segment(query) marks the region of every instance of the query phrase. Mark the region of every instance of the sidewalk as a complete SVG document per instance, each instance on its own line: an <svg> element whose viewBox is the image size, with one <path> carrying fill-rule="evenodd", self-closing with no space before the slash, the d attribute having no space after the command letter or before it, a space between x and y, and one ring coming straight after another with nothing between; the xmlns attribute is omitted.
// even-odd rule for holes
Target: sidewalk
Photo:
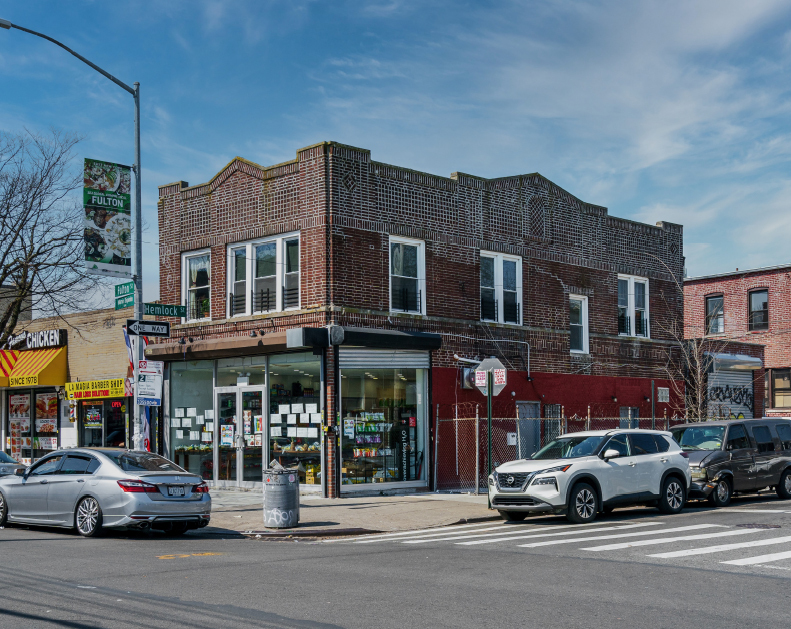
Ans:
<svg viewBox="0 0 791 629"><path fill-rule="evenodd" d="M417 494L333 499L314 498L302 496L300 504L300 524L297 529L289 530L267 529L263 526L262 493L212 490L212 517L210 526L205 529L205 533L218 534L225 532L279 536L299 534L322 536L419 529L464 522L499 518L497 512L487 509L487 495L421 493Z"/></svg>

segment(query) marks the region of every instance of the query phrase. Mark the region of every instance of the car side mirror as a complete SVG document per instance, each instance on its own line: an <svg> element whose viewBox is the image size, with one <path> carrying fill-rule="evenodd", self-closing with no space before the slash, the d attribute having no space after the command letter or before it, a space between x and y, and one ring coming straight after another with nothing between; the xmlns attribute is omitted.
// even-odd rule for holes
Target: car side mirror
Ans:
<svg viewBox="0 0 791 629"><path fill-rule="evenodd" d="M15 476L19 476L24 477L26 472L26 469L18 468L16 470L15 468L14 474Z"/></svg>
<svg viewBox="0 0 791 629"><path fill-rule="evenodd" d="M618 458L620 455L619 451L611 448L605 451L603 457L604 460L607 461L614 458Z"/></svg>

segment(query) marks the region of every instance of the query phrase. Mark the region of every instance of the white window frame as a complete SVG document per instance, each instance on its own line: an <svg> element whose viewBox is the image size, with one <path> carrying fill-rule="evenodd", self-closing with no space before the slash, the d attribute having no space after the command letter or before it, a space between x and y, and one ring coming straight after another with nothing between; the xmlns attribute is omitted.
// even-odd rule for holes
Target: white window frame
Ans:
<svg viewBox="0 0 791 629"><path fill-rule="evenodd" d="M227 318L233 318L273 312L282 312L295 311L301 309L301 279L302 261L301 256L302 250L300 232L291 232L274 236L241 242L229 243L226 248L226 293L225 297ZM253 311L253 305L251 297L251 286L254 281L255 260L254 255L254 247L272 242L276 243L276 301L274 310L266 311ZM283 291L285 279L286 255L285 241L296 239L299 243L299 269L297 273L298 297L298 305L283 309L284 296ZM238 312L231 316L231 303L229 296L233 289L235 274L234 264L235 251L245 247L246 253L245 307L244 312Z"/></svg>
<svg viewBox="0 0 791 629"><path fill-rule="evenodd" d="M189 309L189 272L188 261L192 258L208 255L209 259L210 278L209 279L209 317L197 319L191 319L187 317L180 318L182 323L188 323L204 321L211 321L211 307L213 295L213 290L211 274L211 250L208 248L186 252L182 252L181 257L181 291L182 295L181 300L182 304Z"/></svg>
<svg viewBox="0 0 791 629"><path fill-rule="evenodd" d="M387 259L388 277L388 290L389 308L391 313L419 314L426 315L426 282L425 259L425 241L390 235L388 243L388 255ZM418 285L419 297L418 312L400 310L393 308L392 291L392 269L391 252L393 243L398 243L418 247Z"/></svg>
<svg viewBox="0 0 791 629"><path fill-rule="evenodd" d="M576 300L582 302L582 326L583 334L582 336L583 346L582 350L569 349L572 354L590 354L589 337L588 299L588 297L586 296L574 294L569 294L569 302L572 300ZM571 321L569 327L571 332Z"/></svg>
<svg viewBox="0 0 791 629"><path fill-rule="evenodd" d="M620 336L651 339L651 321L649 307L650 302L649 295L649 279L645 277L621 274L618 274L618 280L627 280L629 284L628 293L628 302L627 315L629 319L629 329L628 333L624 333L618 332ZM647 327L646 334L638 336L636 332L635 307L635 283L643 283L645 286L645 315L647 322ZM617 303L617 289L616 292L616 309L619 307Z"/></svg>
<svg viewBox="0 0 791 629"><path fill-rule="evenodd" d="M495 285L495 298L499 306L497 309L497 320L483 318L483 312L480 313L481 321L493 322L505 324L504 301L503 292L503 261L512 261L516 263L516 297L518 309L518 314L516 323L508 322L509 325L522 325L523 319L522 261L522 257L482 250L480 252L480 258L491 258L495 260L494 267L495 275L494 279ZM480 275L479 273L479 305L480 303Z"/></svg>

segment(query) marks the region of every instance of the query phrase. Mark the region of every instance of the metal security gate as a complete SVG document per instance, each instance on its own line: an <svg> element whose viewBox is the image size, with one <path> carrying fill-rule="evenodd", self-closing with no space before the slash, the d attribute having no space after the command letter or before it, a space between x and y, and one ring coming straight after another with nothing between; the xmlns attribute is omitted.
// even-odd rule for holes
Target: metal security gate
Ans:
<svg viewBox="0 0 791 629"><path fill-rule="evenodd" d="M754 402L753 371L720 369L708 375L708 416L713 417L749 418L753 417Z"/></svg>

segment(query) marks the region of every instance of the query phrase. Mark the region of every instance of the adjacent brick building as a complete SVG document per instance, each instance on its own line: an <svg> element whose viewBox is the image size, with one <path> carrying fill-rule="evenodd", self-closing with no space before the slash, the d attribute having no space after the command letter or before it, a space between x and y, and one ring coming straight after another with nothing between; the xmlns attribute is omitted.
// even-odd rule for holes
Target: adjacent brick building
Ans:
<svg viewBox="0 0 791 629"><path fill-rule="evenodd" d="M685 304L685 332L688 337L705 337L720 343L735 341L764 346L765 372L755 372L756 408L764 406L766 415L791 415L791 338L788 333L791 328L791 265L746 270L691 278L684 281Z"/></svg>
<svg viewBox="0 0 791 629"><path fill-rule="evenodd" d="M442 177L372 161L369 151L329 142L298 150L296 160L266 168L237 157L209 182L193 187L182 181L160 187L159 216L161 302L188 306L185 320L172 319L174 339L149 348L148 356L169 361L170 399L164 411L172 421L171 452L209 480L231 484L253 483L268 460L302 461L302 482L322 484L329 496L374 481L401 487L426 485L431 471L430 425L434 417L460 402L483 402L480 392L462 387L463 365L454 359L497 356L509 370L507 388L497 400L499 414L534 416L650 416L653 403L658 416L679 411L683 402L674 396L662 403L652 387L671 389L666 366L683 319L683 299L675 279L683 275L682 226L669 223L648 225L609 216L606 208L581 201L537 173L490 179L459 173Z"/></svg>

